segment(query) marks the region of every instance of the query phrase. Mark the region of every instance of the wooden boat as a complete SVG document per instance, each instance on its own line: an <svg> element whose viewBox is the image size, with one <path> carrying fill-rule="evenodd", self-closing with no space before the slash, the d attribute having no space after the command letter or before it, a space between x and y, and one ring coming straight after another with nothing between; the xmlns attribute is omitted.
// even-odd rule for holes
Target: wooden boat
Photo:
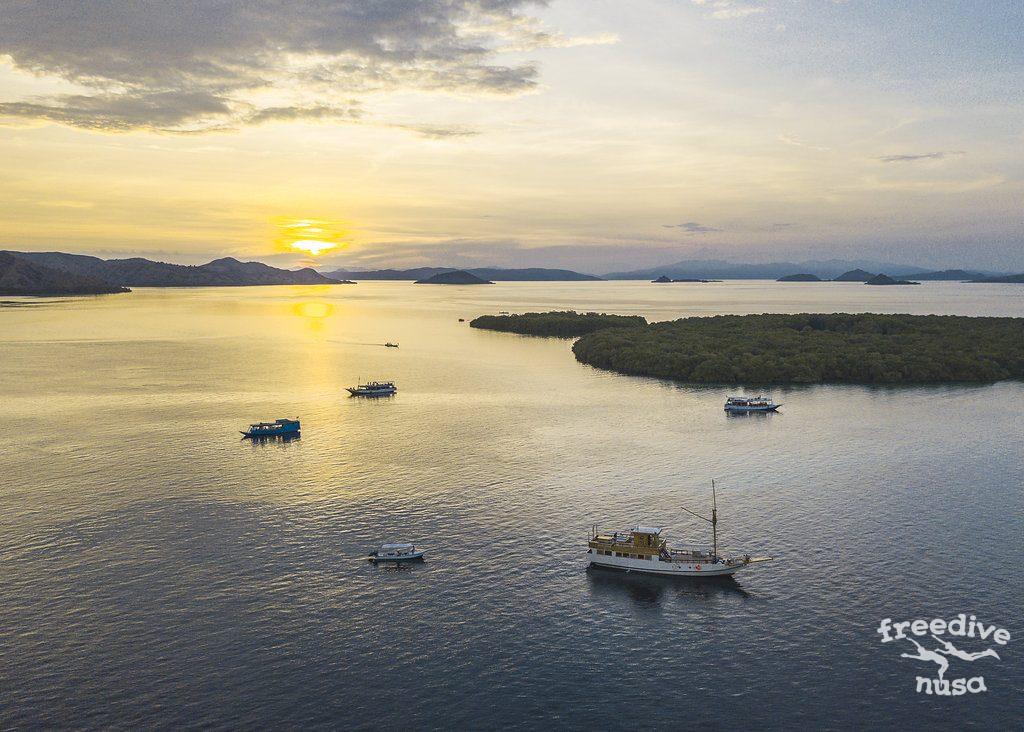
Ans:
<svg viewBox="0 0 1024 732"><path fill-rule="evenodd" d="M712 482L713 492L713 505L710 519L695 513L686 508L682 509L712 525L713 543L711 547L702 546L670 547L665 539L661 539L662 529L657 527L637 526L627 531L603 532L593 527L588 544L589 565L632 572L668 576L705 577L729 576L753 564L773 560L772 556L752 556L748 554L725 556L719 554L717 542L717 509L714 482Z"/></svg>

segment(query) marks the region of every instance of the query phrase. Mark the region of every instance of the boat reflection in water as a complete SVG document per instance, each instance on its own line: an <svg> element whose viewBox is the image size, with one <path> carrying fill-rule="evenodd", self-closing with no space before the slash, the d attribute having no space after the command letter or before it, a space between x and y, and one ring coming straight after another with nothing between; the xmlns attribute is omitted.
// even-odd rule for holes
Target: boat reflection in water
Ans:
<svg viewBox="0 0 1024 732"><path fill-rule="evenodd" d="M593 595L626 595L636 604L648 606L656 606L667 597L693 596L703 597L728 596L746 598L751 596L732 576L691 577L679 578L619 571L592 564L586 571Z"/></svg>

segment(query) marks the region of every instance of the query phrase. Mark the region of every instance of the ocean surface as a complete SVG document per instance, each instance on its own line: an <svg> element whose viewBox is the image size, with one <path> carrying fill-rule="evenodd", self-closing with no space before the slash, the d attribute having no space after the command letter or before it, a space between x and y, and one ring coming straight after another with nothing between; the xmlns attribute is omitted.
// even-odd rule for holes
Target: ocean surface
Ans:
<svg viewBox="0 0 1024 732"><path fill-rule="evenodd" d="M1024 384L887 388L832 386L774 389L781 413L730 419L721 404L744 387L700 388L603 372L575 363L568 341L477 331L458 321L486 313L570 309L645 315L651 320L720 313L869 311L1024 316L1024 286L931 283L901 289L845 284L742 282L660 285L639 282L503 283L485 287L431 287L382 282L352 286L156 289L92 298L3 301L0 313L0 727L450 729L1019 729L1024 718ZM681 509L708 511L711 479L717 479L721 545L777 558L739 573L734 583L665 580L584 568L590 526L660 525L671 542L709 541L708 527ZM983 676L989 691L952 698L915 693L915 676L935 677L936 663L900 657L915 652L908 640L881 644L878 622L953 617L962 612L1007 629L1013 638L995 657L951 661L947 678ZM365 553L386 540L414 542L428 550L426 563L397 570L370 566ZM301 440L258 444L239 439L248 422L299 416ZM390 399L350 399L343 388L368 379L394 379L401 391ZM960 648L978 652L992 643L955 639Z"/></svg>

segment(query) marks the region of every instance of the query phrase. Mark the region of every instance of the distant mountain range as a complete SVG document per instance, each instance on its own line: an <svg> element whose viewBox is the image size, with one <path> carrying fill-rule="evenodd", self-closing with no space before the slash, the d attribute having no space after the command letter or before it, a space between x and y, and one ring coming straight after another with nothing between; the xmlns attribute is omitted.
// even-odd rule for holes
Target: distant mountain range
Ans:
<svg viewBox="0 0 1024 732"><path fill-rule="evenodd" d="M1024 273L1010 275L986 277L971 280L971 282L978 283L1024 283Z"/></svg>
<svg viewBox="0 0 1024 732"><path fill-rule="evenodd" d="M510 269L502 268L473 268L462 270L449 267L421 267L412 269L350 270L341 269L325 273L328 277L352 280L405 280L418 281L427 279L436 275L450 272L463 271L485 280L494 281L594 281L602 278L565 269L531 268Z"/></svg>
<svg viewBox="0 0 1024 732"><path fill-rule="evenodd" d="M983 274L959 269L923 272L912 275L915 280L975 282L990 281L1015 281L1012 276L1008 278L986 278ZM870 284L918 284L893 278L885 273L876 274L859 268L842 273L830 281L843 282L860 282ZM818 282L827 281L813 274L799 273L781 277L776 281L783 282Z"/></svg>
<svg viewBox="0 0 1024 732"><path fill-rule="evenodd" d="M925 268L888 263L836 260L798 262L777 262L762 264L739 263L716 260L685 260L672 264L622 272L615 272L604 275L605 279L656 279L663 276L672 279L775 279L796 274L811 274L823 279L835 279L851 270L864 270L866 274L864 281L875 273L884 272L891 275L917 277L928 272ZM936 277L933 279L948 279L945 277Z"/></svg>
<svg viewBox="0 0 1024 732"><path fill-rule="evenodd" d="M113 287L158 287L235 286L298 284L339 284L338 280L329 278L308 267L293 271L275 268L259 262L242 262L229 256L198 266L173 264L138 258L104 260L96 257L55 252L5 252L19 260L60 272L72 277L85 278L101 282Z"/></svg>
<svg viewBox="0 0 1024 732"><path fill-rule="evenodd" d="M87 295L129 292L128 288L110 283L101 279L85 274L75 274L62 270L38 264L8 252L0 252L0 295L28 295L39 296L72 295Z"/></svg>

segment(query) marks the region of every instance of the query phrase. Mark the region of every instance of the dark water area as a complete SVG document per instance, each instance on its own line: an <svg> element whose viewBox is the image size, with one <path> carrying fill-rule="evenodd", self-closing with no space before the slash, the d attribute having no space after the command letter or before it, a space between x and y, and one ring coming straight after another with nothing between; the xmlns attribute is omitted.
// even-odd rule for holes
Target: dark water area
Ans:
<svg viewBox="0 0 1024 732"><path fill-rule="evenodd" d="M698 388L598 371L574 362L568 341L478 331L457 320L487 313L574 308L666 318L726 312L902 312L1024 316L1024 287L930 282L914 288L867 288L860 285L747 283L664 286L598 283L502 283L485 288L424 288L405 283L364 283L357 286L137 290L130 295L45 301L0 310L0 609L0 728L407 728L1012 729L1024 720L1021 608L1024 604L1023 384L888 388L816 386L772 391L781 413L734 418L721 411L730 388ZM621 529L640 523L663 526L670 542L708 541L707 527L681 509L708 510L711 477L719 481L720 543L727 549L773 554L777 560L742 571L734 582L695 582L585 569L586 538L592 524ZM1010 631L1009 645L954 639L966 651L995 647L1001 658L951 659L947 679L983 675L988 691L949 698L915 692L916 676L935 677L936 663L900 657L916 652L908 640L880 643L878 622L954 617L961 612ZM425 563L398 569L371 566L365 553L384 541L412 541L428 550ZM238 432L252 421L300 416L302 438L287 443L242 441ZM368 379L395 379L399 395L375 400L349 398L343 388Z"/></svg>

